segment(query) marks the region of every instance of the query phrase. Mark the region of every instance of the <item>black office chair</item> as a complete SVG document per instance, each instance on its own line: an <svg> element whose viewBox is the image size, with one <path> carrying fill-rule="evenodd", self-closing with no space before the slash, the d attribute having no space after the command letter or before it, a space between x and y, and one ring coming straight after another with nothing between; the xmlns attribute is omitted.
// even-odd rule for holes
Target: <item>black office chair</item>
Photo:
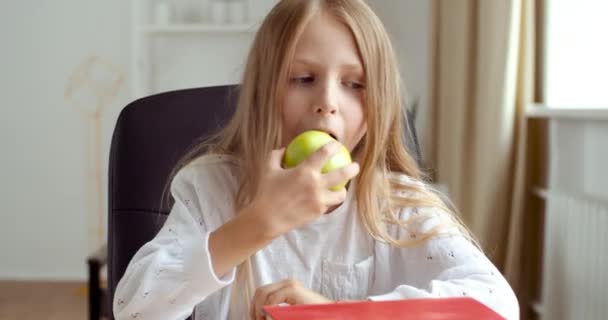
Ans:
<svg viewBox="0 0 608 320"><path fill-rule="evenodd" d="M216 131L227 123L234 111L238 86L219 86L175 91L155 95L140 99L129 104L120 113L112 138L109 163L109 212L107 257L104 248L88 258L90 277L90 302L89 311L91 319L99 319L99 314L113 320L112 301L116 285L124 273L129 262L138 249L154 237L163 224L170 209L165 201L161 201L162 193L168 182L169 174L178 161L198 139ZM106 263L106 256L108 267L108 293L99 287L99 268ZM411 149L420 158L415 135L410 133ZM411 133L413 128L413 117L409 121Z"/></svg>
<svg viewBox="0 0 608 320"><path fill-rule="evenodd" d="M177 162L195 143L198 139L216 131L228 122L235 109L236 86L219 86L213 87L181 90L150 96L131 103L123 109L118 118L111 144L109 166L109 197L108 267L110 319L112 319L111 304L116 286L132 257L141 246L153 238L161 227L170 209L165 201L161 201L163 191L166 186L170 172Z"/></svg>

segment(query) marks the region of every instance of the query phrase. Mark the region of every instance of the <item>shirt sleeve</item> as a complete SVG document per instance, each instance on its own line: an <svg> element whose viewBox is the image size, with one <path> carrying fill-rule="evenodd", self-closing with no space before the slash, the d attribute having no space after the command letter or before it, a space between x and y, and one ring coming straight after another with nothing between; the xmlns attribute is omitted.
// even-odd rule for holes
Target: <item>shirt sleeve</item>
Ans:
<svg viewBox="0 0 608 320"><path fill-rule="evenodd" d="M388 259L397 284L394 291L379 295L370 296L369 300L375 301L394 300L416 298L433 298L467 296L476 299L507 319L519 319L519 307L517 299L512 289L504 277L482 252L472 243L462 235L439 235L408 248L391 248ZM425 230L430 230L432 226L437 225L437 219L430 219L424 223L418 231ZM417 236L416 230L406 235L413 239Z"/></svg>
<svg viewBox="0 0 608 320"><path fill-rule="evenodd" d="M235 268L223 276L219 276L214 272L208 245L210 230L201 211L206 209L204 194L209 193L195 186L188 178L188 174L178 174L172 183L171 190L175 203L164 225L155 237L138 250L130 262L116 289L113 305L116 319L185 319L191 314L195 306L211 294L234 281Z"/></svg>

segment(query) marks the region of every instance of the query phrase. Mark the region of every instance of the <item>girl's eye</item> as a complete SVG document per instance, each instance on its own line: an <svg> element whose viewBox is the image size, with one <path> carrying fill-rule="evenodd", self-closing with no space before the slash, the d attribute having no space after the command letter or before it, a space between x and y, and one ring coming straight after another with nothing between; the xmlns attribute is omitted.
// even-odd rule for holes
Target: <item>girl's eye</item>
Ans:
<svg viewBox="0 0 608 320"><path fill-rule="evenodd" d="M361 90L365 88L366 87L362 84L358 82L354 81L347 81L346 84L349 88L357 90Z"/></svg>
<svg viewBox="0 0 608 320"><path fill-rule="evenodd" d="M302 76L298 77L295 77L291 79L291 82L297 84L309 84L313 82L314 80L315 79L311 76Z"/></svg>

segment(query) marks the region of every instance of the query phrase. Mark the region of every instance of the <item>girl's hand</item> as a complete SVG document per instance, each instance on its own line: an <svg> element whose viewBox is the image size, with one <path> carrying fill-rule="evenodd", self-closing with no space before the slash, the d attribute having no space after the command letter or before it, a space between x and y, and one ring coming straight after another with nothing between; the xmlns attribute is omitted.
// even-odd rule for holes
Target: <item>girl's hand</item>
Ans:
<svg viewBox="0 0 608 320"><path fill-rule="evenodd" d="M354 177L359 173L359 166L356 162L322 175L321 169L328 159L338 150L339 144L335 142L331 142L320 148L308 158L295 167L288 169L282 168L281 164L285 149L273 150L259 183L258 191L249 208L271 228L271 234L277 236L304 225L319 217L330 208L343 202L346 197L346 189L335 191L330 190L329 188Z"/></svg>
<svg viewBox="0 0 608 320"><path fill-rule="evenodd" d="M251 304L250 315L250 320L263 320L262 307L268 305L275 305L281 303L287 303L291 305L306 304L320 304L333 303L333 301L319 294L304 287L298 280L288 279L283 281L260 287L256 290Z"/></svg>

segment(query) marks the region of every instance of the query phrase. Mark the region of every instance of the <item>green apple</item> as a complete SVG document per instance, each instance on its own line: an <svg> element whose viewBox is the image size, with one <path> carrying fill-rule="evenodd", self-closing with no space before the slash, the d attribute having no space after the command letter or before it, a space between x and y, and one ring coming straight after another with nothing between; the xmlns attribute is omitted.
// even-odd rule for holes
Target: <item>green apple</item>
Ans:
<svg viewBox="0 0 608 320"><path fill-rule="evenodd" d="M307 158L324 145L335 140L331 135L322 131L314 130L310 130L300 134L291 141L287 147L283 160L283 166L286 168L291 168L296 166ZM351 156L349 151L342 143L339 150L327 160L321 170L322 173L326 173L346 166L352 162ZM348 181L344 181L344 182L330 188L330 190L337 191L345 187Z"/></svg>

